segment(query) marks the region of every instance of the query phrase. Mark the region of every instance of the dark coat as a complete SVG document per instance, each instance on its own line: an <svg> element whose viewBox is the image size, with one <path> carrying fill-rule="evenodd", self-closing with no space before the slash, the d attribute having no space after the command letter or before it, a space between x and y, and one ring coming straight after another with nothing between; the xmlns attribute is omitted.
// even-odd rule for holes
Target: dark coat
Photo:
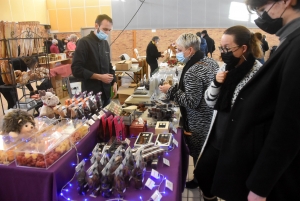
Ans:
<svg viewBox="0 0 300 201"><path fill-rule="evenodd" d="M55 39L58 41L58 45L57 45L59 49L59 52L62 53L64 52L64 46L62 41L58 39Z"/></svg>
<svg viewBox="0 0 300 201"><path fill-rule="evenodd" d="M205 34L205 36L203 38L206 40L208 53L212 53L215 49L215 43L213 39L208 36L208 34Z"/></svg>
<svg viewBox="0 0 300 201"><path fill-rule="evenodd" d="M240 91L232 108L217 166L212 190L214 194L226 200L235 201L242 201L247 200L247 196L250 190L261 196L267 197L267 201L287 201L300 199L300 99L300 80L298 76L300 73L299 61L300 51L300 28L290 34L286 39L278 48L271 57L249 82Z"/></svg>
<svg viewBox="0 0 300 201"><path fill-rule="evenodd" d="M146 52L146 59L147 63L157 63L157 59L161 56L161 52L159 52L156 45L152 43L154 42L150 41L147 47Z"/></svg>
<svg viewBox="0 0 300 201"><path fill-rule="evenodd" d="M102 92L103 100L108 100L110 97L111 84L107 84L95 79L90 79L94 73L101 74L108 74L106 73L113 74L115 77L115 72L112 67L110 60L110 48L108 42L105 40L100 40L91 30L91 33L83 38L79 41L74 54L71 68L72 70L73 76L78 78L82 78L82 91L92 91L95 93ZM114 78L112 84L117 80Z"/></svg>

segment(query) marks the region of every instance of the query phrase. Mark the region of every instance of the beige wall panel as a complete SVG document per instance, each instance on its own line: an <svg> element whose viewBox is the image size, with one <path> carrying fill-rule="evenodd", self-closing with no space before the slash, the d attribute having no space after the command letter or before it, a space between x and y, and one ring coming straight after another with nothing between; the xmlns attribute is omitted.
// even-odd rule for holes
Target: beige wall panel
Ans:
<svg viewBox="0 0 300 201"><path fill-rule="evenodd" d="M111 8L111 6L101 6L100 9L101 14L106 14L111 17L112 17Z"/></svg>
<svg viewBox="0 0 300 201"><path fill-rule="evenodd" d="M21 21L25 21L25 17L23 8L23 4L22 0L20 1L15 0L11 0L10 3L11 5L11 9L13 17L12 21L16 22Z"/></svg>
<svg viewBox="0 0 300 201"><path fill-rule="evenodd" d="M77 31L79 32L81 27L86 27L85 20L85 15L84 8L72 8L71 11L72 23L72 27L73 31Z"/></svg>
<svg viewBox="0 0 300 201"><path fill-rule="evenodd" d="M57 12L58 23L59 31L62 32L68 31L72 30L71 25L72 23L70 13L70 9L58 9Z"/></svg>
<svg viewBox="0 0 300 201"><path fill-rule="evenodd" d="M84 7L84 0L70 0L70 6L73 7Z"/></svg>
<svg viewBox="0 0 300 201"><path fill-rule="evenodd" d="M0 0L1 4L0 9L0 20L8 21L12 21L11 9L10 8L9 1L7 0Z"/></svg>
<svg viewBox="0 0 300 201"><path fill-rule="evenodd" d="M96 17L100 14L99 9L98 7L88 7L84 8L86 9L86 23L87 27L93 26L92 27L96 24L95 23Z"/></svg>
<svg viewBox="0 0 300 201"><path fill-rule="evenodd" d="M59 30L58 24L57 21L57 15L56 10L50 10L48 11L49 15L49 23L51 26L51 30Z"/></svg>
<svg viewBox="0 0 300 201"><path fill-rule="evenodd" d="M59 9L65 9L70 7L69 0L56 0L56 8Z"/></svg>
<svg viewBox="0 0 300 201"><path fill-rule="evenodd" d="M99 0L85 0L85 7L93 6L93 7L97 6L95 7L99 7Z"/></svg>
<svg viewBox="0 0 300 201"><path fill-rule="evenodd" d="M46 3L47 9L56 9L56 0L46 0Z"/></svg>
<svg viewBox="0 0 300 201"><path fill-rule="evenodd" d="M36 20L35 18L35 20L40 22L40 24L50 24L49 19L48 21L48 16L46 0L33 0L35 5Z"/></svg>

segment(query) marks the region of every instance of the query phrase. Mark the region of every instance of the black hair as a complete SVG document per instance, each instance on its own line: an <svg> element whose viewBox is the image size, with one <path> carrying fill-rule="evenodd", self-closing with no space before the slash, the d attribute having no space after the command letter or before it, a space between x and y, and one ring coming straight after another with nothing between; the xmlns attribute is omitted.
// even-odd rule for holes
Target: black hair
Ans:
<svg viewBox="0 0 300 201"><path fill-rule="evenodd" d="M98 15L95 21L95 23L96 23L100 26L103 20L107 20L108 21L112 24L113 24L112 18L105 14L101 14L103 15Z"/></svg>
<svg viewBox="0 0 300 201"><path fill-rule="evenodd" d="M201 38L201 32L197 32L196 35Z"/></svg>
<svg viewBox="0 0 300 201"><path fill-rule="evenodd" d="M249 11L254 11L259 8L269 3L270 1L271 0L246 0L245 3L246 4ZM300 9L300 1L297 1L296 5L292 6L295 9ZM278 2L283 0L272 0L271 2Z"/></svg>
<svg viewBox="0 0 300 201"><path fill-rule="evenodd" d="M154 36L152 39L152 41L156 41L160 39L159 38L158 36Z"/></svg>

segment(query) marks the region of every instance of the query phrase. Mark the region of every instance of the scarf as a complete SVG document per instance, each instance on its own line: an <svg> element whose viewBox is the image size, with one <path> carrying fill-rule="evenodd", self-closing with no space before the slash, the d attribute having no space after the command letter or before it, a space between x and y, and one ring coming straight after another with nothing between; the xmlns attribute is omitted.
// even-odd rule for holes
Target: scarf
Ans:
<svg viewBox="0 0 300 201"><path fill-rule="evenodd" d="M235 68L229 67L226 66L226 70L230 70L229 71L220 91L220 93L218 99L214 108L216 110L226 112L230 112L231 108L231 101L236 87L252 68L254 64L255 60L255 59L252 54L249 54L248 58L247 56L247 62L246 60L241 64Z"/></svg>

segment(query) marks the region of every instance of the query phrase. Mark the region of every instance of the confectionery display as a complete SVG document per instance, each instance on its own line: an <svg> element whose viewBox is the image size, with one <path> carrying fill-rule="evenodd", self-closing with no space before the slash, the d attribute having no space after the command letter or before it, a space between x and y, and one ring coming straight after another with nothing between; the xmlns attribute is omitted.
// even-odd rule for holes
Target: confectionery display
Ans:
<svg viewBox="0 0 300 201"><path fill-rule="evenodd" d="M138 135L137 139L134 144L135 147L140 146L142 146L151 142L152 141L153 133L149 132L142 132Z"/></svg>
<svg viewBox="0 0 300 201"><path fill-rule="evenodd" d="M71 145L68 136L62 134L52 129L52 130L47 132L40 136L36 137L32 139L21 147L16 150L16 164L19 166L23 166L43 168L48 168L54 163L62 156L66 153L71 149Z"/></svg>
<svg viewBox="0 0 300 201"><path fill-rule="evenodd" d="M160 135L159 133L156 139L155 144L157 146L159 146L164 149L167 150L172 147L172 140L173 138L171 133L161 133Z"/></svg>

